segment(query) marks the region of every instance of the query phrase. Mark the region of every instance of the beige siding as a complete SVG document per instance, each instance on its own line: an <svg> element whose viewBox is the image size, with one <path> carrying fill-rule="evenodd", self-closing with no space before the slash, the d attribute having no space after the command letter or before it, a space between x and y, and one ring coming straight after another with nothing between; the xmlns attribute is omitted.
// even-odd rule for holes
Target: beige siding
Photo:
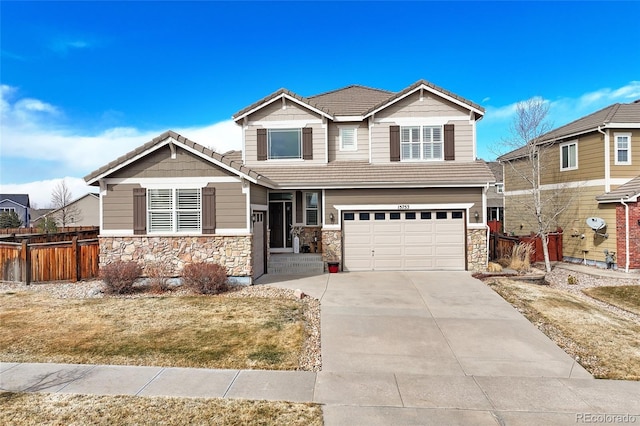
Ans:
<svg viewBox="0 0 640 426"><path fill-rule="evenodd" d="M611 139L610 148L611 170L611 178L632 178L640 174L640 130L636 129L630 129L628 130L610 130ZM632 160L631 165L615 165L615 133L631 133L631 158Z"/></svg>
<svg viewBox="0 0 640 426"><path fill-rule="evenodd" d="M560 148L565 142L554 145L548 149L544 150L541 156L544 166L541 182L543 185L555 183L568 182L574 182L587 180L600 179L604 178L604 144L601 134L592 134L573 139L570 141L577 141L578 157L578 168L575 170L560 171Z"/></svg>
<svg viewBox="0 0 640 426"><path fill-rule="evenodd" d="M258 185L252 184L250 186L250 194L251 204L268 205L268 192L267 188Z"/></svg>
<svg viewBox="0 0 640 426"><path fill-rule="evenodd" d="M246 228L246 195L242 193L242 185L239 181L238 183L220 183L210 184L207 186L216 188L216 192L215 196L216 202L216 229L225 229Z"/></svg>
<svg viewBox="0 0 640 426"><path fill-rule="evenodd" d="M604 186L593 186L574 189L563 193L555 193L559 205L568 206L557 219L556 225L563 229L563 255L570 257L604 262L604 249L616 252L615 204L598 204L594 197L604 192ZM537 230L534 213L532 208L531 196L510 196L505 198L505 213L504 230L515 235L528 235ZM603 218L607 224L607 229L600 233L608 233L608 238L596 236L594 232L586 223L586 218L595 216ZM543 191L543 196L550 198L551 194L547 191ZM582 234L586 238L579 238Z"/></svg>
<svg viewBox="0 0 640 426"><path fill-rule="evenodd" d="M396 124L401 124L401 122L395 123L393 119L415 119L431 117L460 117L459 119L449 120L445 124L455 124L455 161L461 161L466 162L475 160L473 153L474 149L473 130L475 123L469 123L469 111L446 100L425 92L422 102L418 92L375 114L374 126L372 130L372 163L385 163L390 161L389 142L389 126Z"/></svg>
<svg viewBox="0 0 640 426"><path fill-rule="evenodd" d="M369 161L369 150L368 127L367 122L341 123L337 123L331 122L328 127L329 137L329 161ZM339 128L343 126L358 126L357 131L357 151L340 151L340 137Z"/></svg>
<svg viewBox="0 0 640 426"><path fill-rule="evenodd" d="M108 230L133 230L133 189L141 187L139 185L125 184L116 184L114 185L108 184L106 195L102 195L103 211L103 229Z"/></svg>
<svg viewBox="0 0 640 426"><path fill-rule="evenodd" d="M235 176L235 175L214 165L211 163L183 149L176 149L176 159L171 159L171 151L169 146L165 146L141 159L114 173L109 176L114 178L155 177L191 177L214 176L218 177L225 176Z"/></svg>
<svg viewBox="0 0 640 426"><path fill-rule="evenodd" d="M316 120L320 119L320 116L314 112L291 101L287 100L285 109L282 108L283 105L282 100L277 100L248 116L248 122L263 121L277 121L300 120Z"/></svg>
<svg viewBox="0 0 640 426"><path fill-rule="evenodd" d="M78 213L76 216L71 218L70 226L99 226L99 199L90 195L82 198L74 203L73 203Z"/></svg>
<svg viewBox="0 0 640 426"><path fill-rule="evenodd" d="M325 163L325 126L319 123L306 125L301 127L297 127L300 123L292 124L291 128L296 128L309 127L313 129L313 159L311 160L277 160L257 161L257 129L264 126L256 126L252 125L247 127L245 131L245 144L246 148L245 159L245 164L250 167L252 166L270 164L281 164L285 167L289 164L294 164L298 165L302 164L315 165Z"/></svg>
<svg viewBox="0 0 640 426"><path fill-rule="evenodd" d="M407 189L365 189L331 190L325 190L326 204L326 217L333 213L336 218L338 213L334 206L339 205L370 204L388 204L392 205L407 204L447 204L474 203L470 210L472 215L477 209L480 216L479 220L481 223L484 212L482 205L482 188L409 188Z"/></svg>

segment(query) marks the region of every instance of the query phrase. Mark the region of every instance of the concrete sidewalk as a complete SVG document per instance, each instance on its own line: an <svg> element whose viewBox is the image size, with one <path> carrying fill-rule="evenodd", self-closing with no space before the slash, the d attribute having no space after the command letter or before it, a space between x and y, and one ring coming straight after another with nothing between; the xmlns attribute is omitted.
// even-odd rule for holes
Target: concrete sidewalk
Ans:
<svg viewBox="0 0 640 426"><path fill-rule="evenodd" d="M640 423L640 382L596 380L487 286L464 272L418 272L414 273L342 273L300 278L266 276L259 282L297 289L322 300L323 372L222 370L123 366L0 363L0 389L14 391L261 399L322 403L326 425L377 425L472 424L477 425L572 424L594 421L596 414L637 416L631 419ZM611 417L600 422L610 424Z"/></svg>

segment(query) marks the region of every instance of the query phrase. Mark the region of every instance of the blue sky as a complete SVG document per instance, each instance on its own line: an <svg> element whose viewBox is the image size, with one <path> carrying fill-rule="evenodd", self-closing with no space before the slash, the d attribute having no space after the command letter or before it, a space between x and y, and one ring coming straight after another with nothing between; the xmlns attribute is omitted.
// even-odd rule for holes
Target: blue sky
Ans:
<svg viewBox="0 0 640 426"><path fill-rule="evenodd" d="M502 140L508 136L515 103L538 96L550 103L550 120L556 127L616 102L630 102L640 98L640 2L254 2L0 2L0 73L2 118L0 132L0 192L27 192L39 208L48 205L52 186L64 178L78 198L87 191L81 177L170 128L218 152L240 147L240 130L229 120L232 114L283 86L306 97L355 83L396 92L422 78L486 107L485 117L478 125L478 155L486 160L494 159Z"/></svg>

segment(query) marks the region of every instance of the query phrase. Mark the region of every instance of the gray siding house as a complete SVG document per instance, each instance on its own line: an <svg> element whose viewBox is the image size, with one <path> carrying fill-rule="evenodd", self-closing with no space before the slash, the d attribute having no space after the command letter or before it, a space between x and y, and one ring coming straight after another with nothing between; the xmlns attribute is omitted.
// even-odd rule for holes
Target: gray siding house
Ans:
<svg viewBox="0 0 640 426"><path fill-rule="evenodd" d="M283 88L263 98L233 115L234 121L243 128L242 150L219 154L170 131L86 176L87 183L100 187L101 235L101 263L113 260L166 261L178 270L186 263L195 260L215 261L226 266L230 275L251 280L265 273L269 254L293 252L297 233L301 244L312 252L322 253L323 260L340 262L343 271L382 270L474 270L486 267L486 192L495 179L484 161L476 161L476 123L485 115L483 107L421 79L398 93L355 85L306 98Z"/></svg>
<svg viewBox="0 0 640 426"><path fill-rule="evenodd" d="M30 203L28 194L0 194L0 212L11 211L16 213L22 222L22 227L28 227L30 223Z"/></svg>

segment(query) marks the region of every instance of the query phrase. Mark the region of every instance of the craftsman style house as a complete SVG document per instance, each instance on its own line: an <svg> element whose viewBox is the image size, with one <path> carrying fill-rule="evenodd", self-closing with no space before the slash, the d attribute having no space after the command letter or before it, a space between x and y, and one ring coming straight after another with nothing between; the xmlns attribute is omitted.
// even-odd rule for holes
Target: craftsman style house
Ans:
<svg viewBox="0 0 640 426"><path fill-rule="evenodd" d="M337 261L343 271L382 270L468 270L485 268L487 259L486 192L495 179L484 161L476 161L476 124L484 115L483 107L423 80L396 93L356 85L305 98L283 88L236 113L232 118L242 129L242 150L219 154L170 131L86 176L88 184L101 186L101 263L116 259L169 262L179 270L184 263L197 260L215 261L226 266L231 276L254 279L266 272L267 257L275 253L301 251L321 254L324 261Z"/></svg>
<svg viewBox="0 0 640 426"><path fill-rule="evenodd" d="M638 199L640 195L640 101L626 104L614 104L551 131L539 138L541 170L541 188L545 199L552 200L566 208L557 218L557 226L563 229L563 255L566 260L607 267L615 267L625 271L640 270L640 207ZM528 167L524 149L517 149L497 159L504 164L505 214L504 229L521 235L535 230L534 217L524 212L527 196L527 187L518 171Z"/></svg>

